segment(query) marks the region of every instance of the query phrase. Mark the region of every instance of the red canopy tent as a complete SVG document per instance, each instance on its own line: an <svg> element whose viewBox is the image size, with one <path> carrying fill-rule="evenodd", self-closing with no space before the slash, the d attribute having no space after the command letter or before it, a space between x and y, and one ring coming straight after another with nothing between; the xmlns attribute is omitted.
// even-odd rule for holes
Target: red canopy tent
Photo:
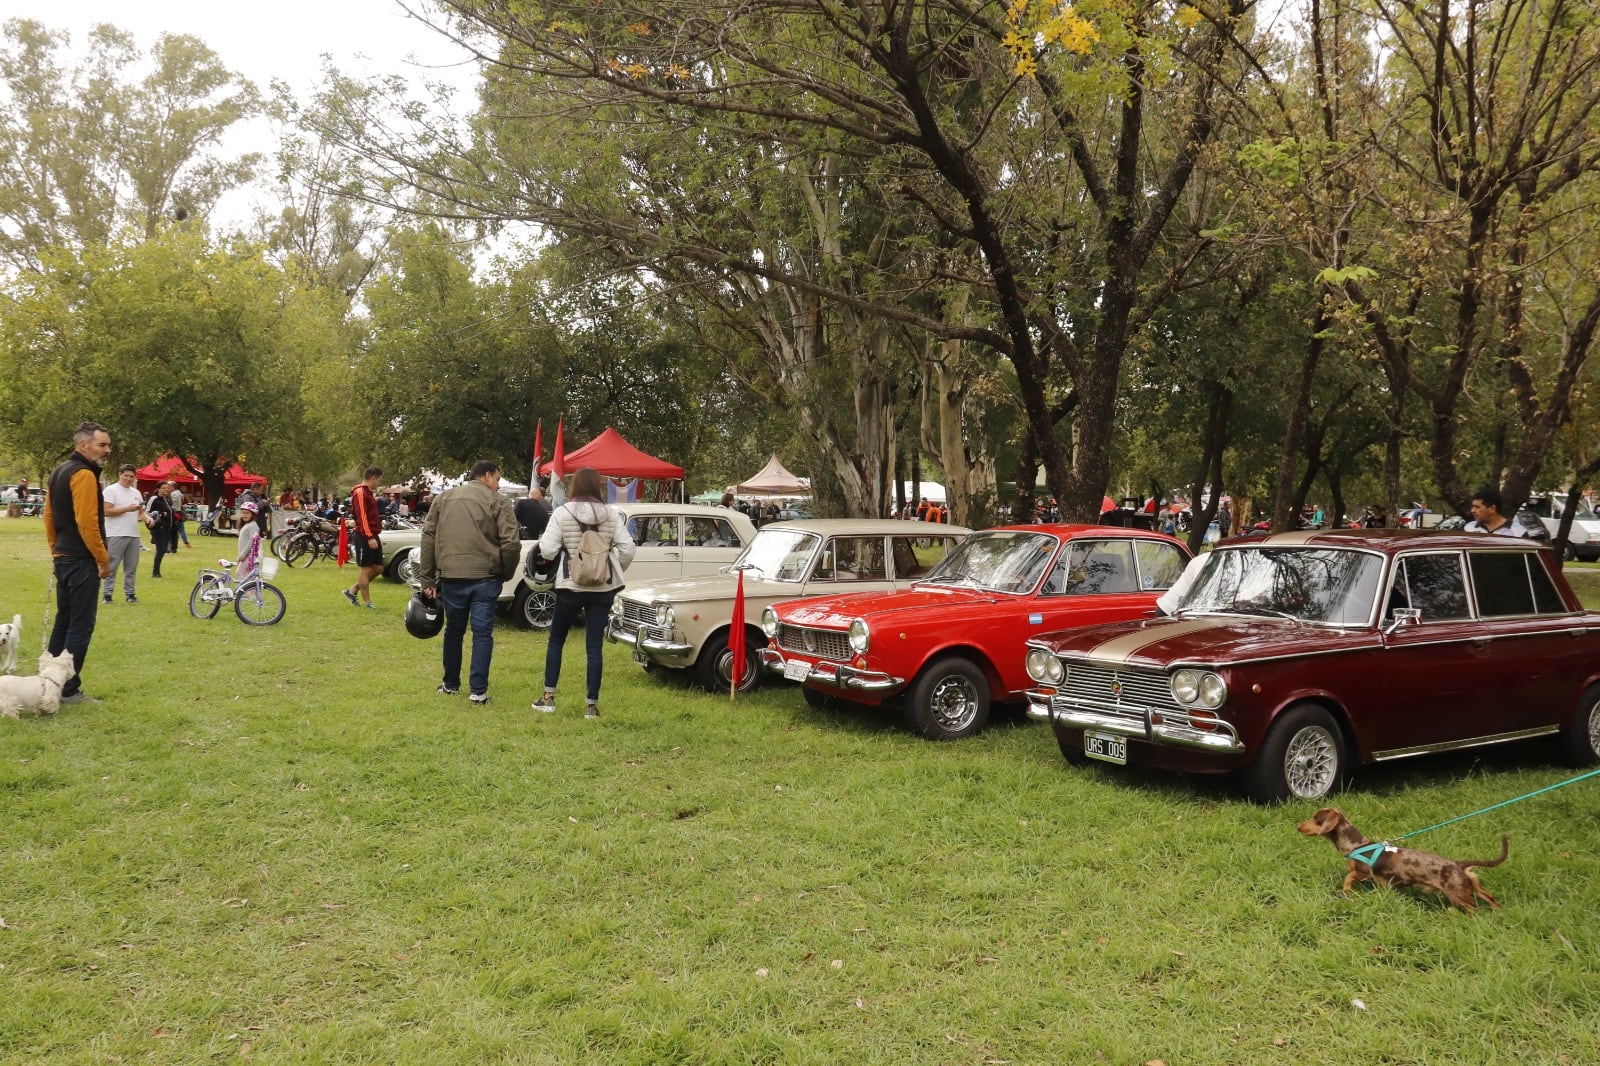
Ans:
<svg viewBox="0 0 1600 1066"><path fill-rule="evenodd" d="M646 454L627 442L614 428L609 427L590 443L579 449L565 453L562 473L567 474L584 467L591 467L601 474L610 477L656 479L683 479L684 468ZM548 474L553 470L553 461L540 465L540 474Z"/></svg>
<svg viewBox="0 0 1600 1066"><path fill-rule="evenodd" d="M166 455L136 471L136 486L140 492L147 495L155 490L161 482L169 480L176 482L180 487L195 487L202 483L176 456ZM232 464L224 474L224 484L230 497L240 489L266 483L266 478L246 471L237 464Z"/></svg>

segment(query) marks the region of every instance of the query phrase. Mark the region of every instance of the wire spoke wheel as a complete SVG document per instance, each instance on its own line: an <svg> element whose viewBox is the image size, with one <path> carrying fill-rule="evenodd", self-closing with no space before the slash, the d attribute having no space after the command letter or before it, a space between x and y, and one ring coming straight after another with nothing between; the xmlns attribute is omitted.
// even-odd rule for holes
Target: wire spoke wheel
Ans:
<svg viewBox="0 0 1600 1066"><path fill-rule="evenodd" d="M192 589L189 599L189 610L192 616L199 619L209 619L215 616L220 608L220 585L215 579L202 577Z"/></svg>
<svg viewBox="0 0 1600 1066"><path fill-rule="evenodd" d="M261 626L274 624L281 620L286 612L286 601L281 591L271 584L257 581L247 584L239 590L234 600L235 610L240 620L247 624Z"/></svg>

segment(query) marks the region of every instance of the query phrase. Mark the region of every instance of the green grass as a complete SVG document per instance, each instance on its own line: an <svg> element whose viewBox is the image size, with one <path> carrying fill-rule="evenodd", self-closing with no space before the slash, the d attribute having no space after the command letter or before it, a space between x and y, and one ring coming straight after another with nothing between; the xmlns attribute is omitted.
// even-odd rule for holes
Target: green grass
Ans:
<svg viewBox="0 0 1600 1066"><path fill-rule="evenodd" d="M349 608L331 563L282 575L289 615L272 629L190 619L184 606L196 567L232 544L196 539L158 581L140 578L141 605L103 611L85 678L105 704L0 726L0 1062L748 1063L1580 1063L1600 1060L1598 785L1589 781L1429 834L1422 846L1458 856L1495 854L1501 831L1512 834L1512 861L1482 876L1506 909L1467 917L1433 898L1376 889L1338 898L1343 863L1328 845L1293 832L1305 809L1252 807L1220 781L1065 765L1043 726L1009 721L970 741L933 745L902 731L887 712L813 712L794 690L775 686L736 703L647 677L610 647L600 721L581 718L582 650L570 642L556 716L531 713L546 647L542 636L499 625L489 708L437 695L439 645L404 633L400 586L375 589L383 614ZM1372 835L1395 835L1564 779L1542 745L1368 769L1339 803ZM37 654L48 572L37 520L0 520L0 615L25 614L24 658ZM1580 567L1591 600L1600 594L1600 571Z"/></svg>

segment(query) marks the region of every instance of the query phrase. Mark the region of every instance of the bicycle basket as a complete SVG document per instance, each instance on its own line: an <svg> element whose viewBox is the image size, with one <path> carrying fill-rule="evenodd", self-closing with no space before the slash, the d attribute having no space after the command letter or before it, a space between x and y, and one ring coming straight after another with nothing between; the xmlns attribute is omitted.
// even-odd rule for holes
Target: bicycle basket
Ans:
<svg viewBox="0 0 1600 1066"><path fill-rule="evenodd" d="M278 558L263 554L259 567L260 574L263 580L270 581L276 577L278 572L280 563Z"/></svg>

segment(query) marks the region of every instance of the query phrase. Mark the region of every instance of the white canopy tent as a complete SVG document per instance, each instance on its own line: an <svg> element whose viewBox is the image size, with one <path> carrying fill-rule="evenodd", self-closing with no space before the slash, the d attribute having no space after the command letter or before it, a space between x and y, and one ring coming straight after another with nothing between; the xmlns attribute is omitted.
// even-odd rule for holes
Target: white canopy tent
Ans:
<svg viewBox="0 0 1600 1066"><path fill-rule="evenodd" d="M734 486L729 490L740 496L802 496L811 494L809 479L797 477L785 468L777 456L773 455L761 471L751 478Z"/></svg>

